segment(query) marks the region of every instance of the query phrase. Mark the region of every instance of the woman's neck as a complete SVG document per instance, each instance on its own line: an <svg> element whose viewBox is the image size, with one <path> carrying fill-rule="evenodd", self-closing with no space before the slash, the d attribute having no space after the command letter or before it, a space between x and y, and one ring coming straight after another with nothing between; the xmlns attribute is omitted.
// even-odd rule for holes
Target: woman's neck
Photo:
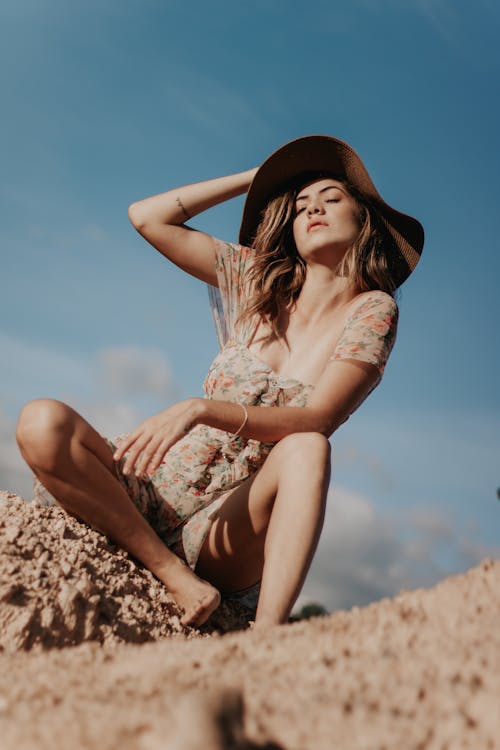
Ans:
<svg viewBox="0 0 500 750"><path fill-rule="evenodd" d="M316 269L308 267L306 278L294 306L294 311L298 313L312 323L322 318L325 314L348 305L361 291L347 279L338 275L330 269L320 268Z"/></svg>

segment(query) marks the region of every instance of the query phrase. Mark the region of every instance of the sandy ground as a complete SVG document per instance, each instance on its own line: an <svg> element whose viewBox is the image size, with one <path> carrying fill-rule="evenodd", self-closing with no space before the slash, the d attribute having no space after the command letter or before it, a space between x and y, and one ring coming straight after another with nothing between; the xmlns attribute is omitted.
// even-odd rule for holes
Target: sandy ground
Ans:
<svg viewBox="0 0 500 750"><path fill-rule="evenodd" d="M56 509L39 508L5 495L0 508L0 750L98 748L105 750L216 750L235 748L377 750L483 748L500 748L500 561L485 560L479 567L446 580L430 590L413 590L362 608L274 628L263 635L248 628L249 613L227 608L201 630L181 627L176 607L159 583L103 537Z"/></svg>

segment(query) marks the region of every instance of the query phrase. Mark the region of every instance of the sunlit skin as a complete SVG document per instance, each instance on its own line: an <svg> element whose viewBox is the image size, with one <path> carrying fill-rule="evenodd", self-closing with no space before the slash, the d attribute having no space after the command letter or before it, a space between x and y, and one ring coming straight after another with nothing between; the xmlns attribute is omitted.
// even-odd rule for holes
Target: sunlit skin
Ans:
<svg viewBox="0 0 500 750"><path fill-rule="evenodd" d="M323 178L305 185L298 194L293 230L297 248L306 262L306 278L293 310L287 310L283 336L268 346L257 336L251 346L258 356L268 361L276 372L315 386L306 407L248 407L248 419L241 433L243 438L275 444L261 468L233 490L223 504L203 544L194 572L164 544L130 499L116 476L116 462L126 455L125 472L152 476L172 446L198 424L233 433L241 426L242 407L237 403L201 398L188 398L145 420L120 443L114 456L105 440L70 406L48 398L29 402L20 414L16 436L24 459L63 508L102 531L137 558L165 584L183 611L182 623L201 625L219 605L221 592L237 591L262 580L254 627L263 628L286 622L303 584L321 533L330 476L330 447L327 439L369 392L378 374L374 365L346 360L329 362L329 355L344 326L349 305L360 292L338 273L337 265L359 232L355 203L340 182ZM184 226L186 215L192 216L247 191L256 171L250 170L183 187L136 202L128 210L134 228L169 260L198 279L217 286L213 237Z"/></svg>
<svg viewBox="0 0 500 750"><path fill-rule="evenodd" d="M339 273L338 266L360 233L359 207L342 182L331 178L322 178L304 184L297 194L293 224L293 233L297 250L306 263L306 274L304 283L292 309L283 311L280 318L283 330L282 339L269 338L270 328L262 322L249 348L266 361L277 371L297 377L307 383L314 383L324 369L332 341L341 332L347 308L360 292L351 282Z"/></svg>
<svg viewBox="0 0 500 750"><path fill-rule="evenodd" d="M293 235L298 252L309 263L320 262L333 269L340 262L359 234L359 212L356 202L342 183L334 179L326 178L306 184L298 193L295 203L295 216L293 224Z"/></svg>

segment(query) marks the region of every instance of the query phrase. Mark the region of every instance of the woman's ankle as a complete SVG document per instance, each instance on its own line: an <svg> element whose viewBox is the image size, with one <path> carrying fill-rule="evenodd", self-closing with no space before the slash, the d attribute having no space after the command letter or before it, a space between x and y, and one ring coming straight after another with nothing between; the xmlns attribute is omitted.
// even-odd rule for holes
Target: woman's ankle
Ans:
<svg viewBox="0 0 500 750"><path fill-rule="evenodd" d="M168 557L155 565L154 570L150 568L158 578L168 585L176 582L179 578L187 573L191 573L195 575L184 560L168 549Z"/></svg>
<svg viewBox="0 0 500 750"><path fill-rule="evenodd" d="M287 620L278 617L280 616L269 614L261 614L257 613L253 627L254 630L265 631L282 624Z"/></svg>

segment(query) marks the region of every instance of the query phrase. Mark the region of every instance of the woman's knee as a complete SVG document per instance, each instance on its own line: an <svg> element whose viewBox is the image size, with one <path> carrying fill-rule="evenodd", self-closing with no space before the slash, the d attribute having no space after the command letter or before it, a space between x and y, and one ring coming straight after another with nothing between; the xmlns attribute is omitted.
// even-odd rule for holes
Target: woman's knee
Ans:
<svg viewBox="0 0 500 750"><path fill-rule="evenodd" d="M26 461L33 467L50 472L57 466L62 445L69 440L73 419L73 410L61 402L51 399L37 399L26 404L20 412L16 432L16 438L21 452Z"/></svg>
<svg viewBox="0 0 500 750"><path fill-rule="evenodd" d="M312 463L322 465L328 469L330 465L331 448L329 441L322 433L316 432L300 432L298 433L293 433L282 438L273 450L279 452L282 459L292 462L297 462L301 467L306 463L310 464Z"/></svg>

